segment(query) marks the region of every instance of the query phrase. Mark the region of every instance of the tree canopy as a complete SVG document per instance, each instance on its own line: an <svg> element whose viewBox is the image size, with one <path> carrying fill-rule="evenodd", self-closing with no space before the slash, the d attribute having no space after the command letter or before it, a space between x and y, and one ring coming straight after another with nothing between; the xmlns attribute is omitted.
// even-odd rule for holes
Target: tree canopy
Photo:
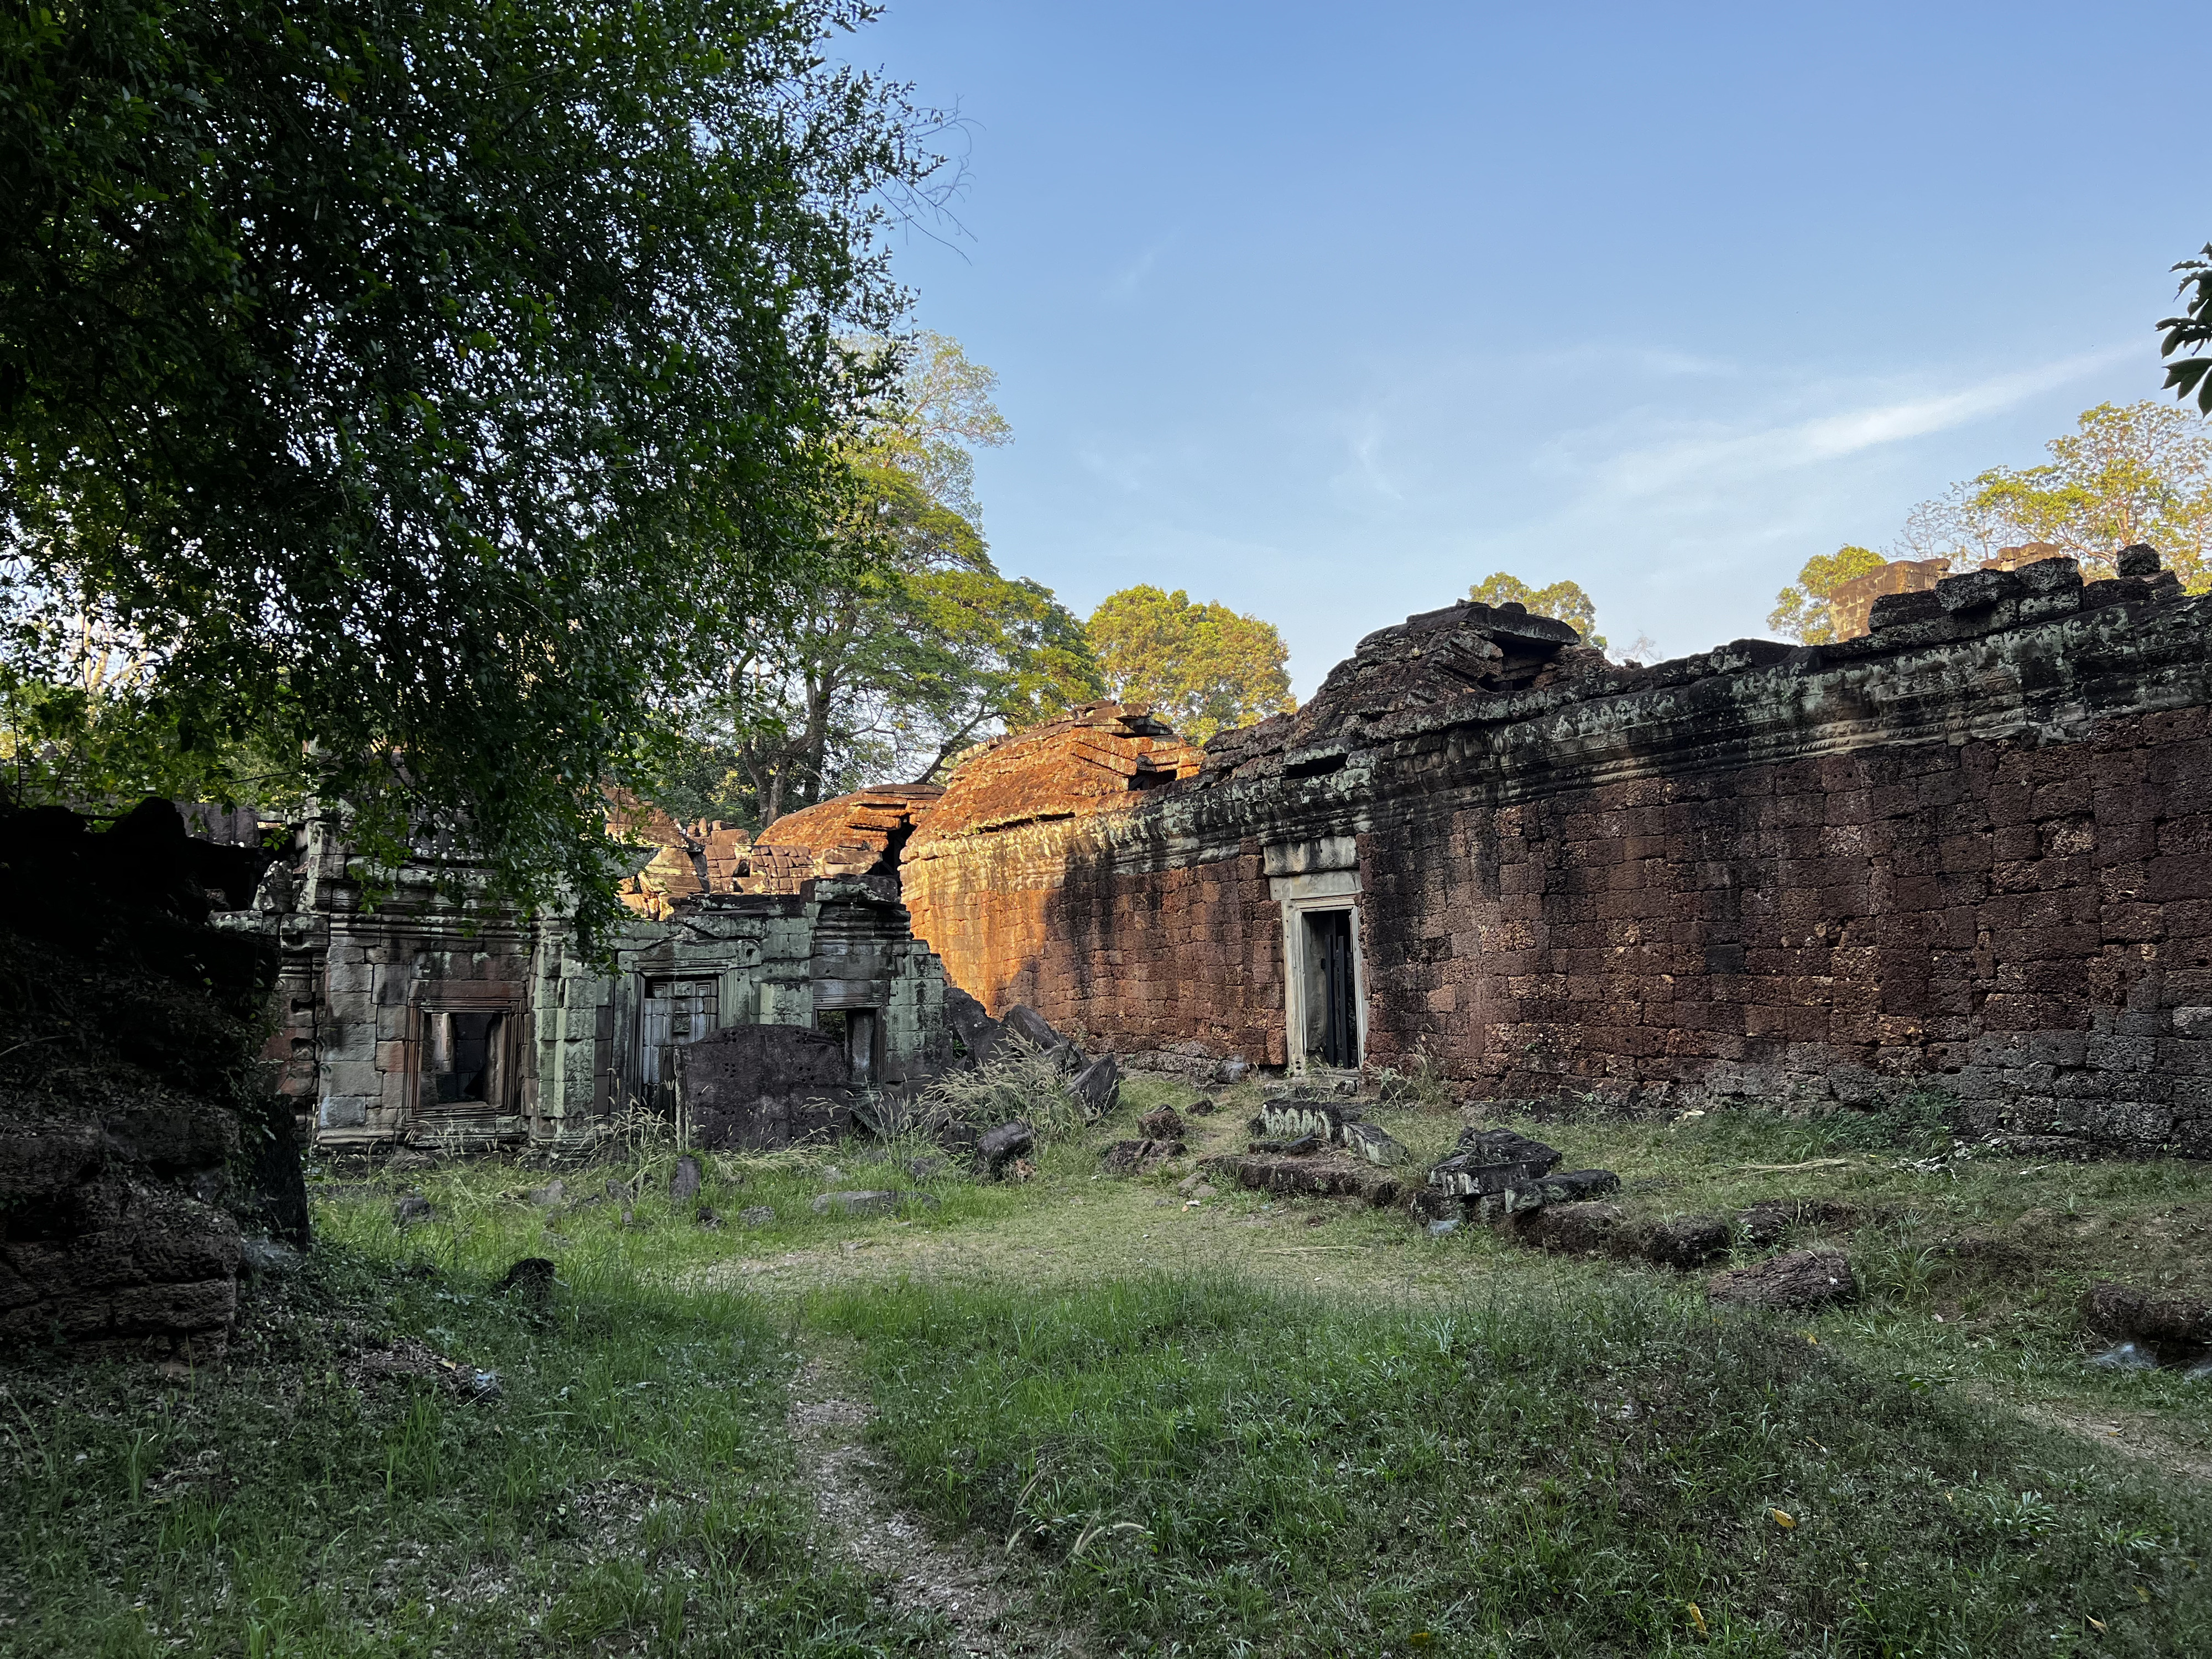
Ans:
<svg viewBox="0 0 2212 1659"><path fill-rule="evenodd" d="M2023 469L1993 467L1913 509L1899 539L1899 557L1949 556L1960 568L1979 565L2007 548L2044 542L2081 561L2086 576L2110 575L2118 550L2134 543L2151 543L2192 592L2212 584L2206 539L2212 534L2212 435L2203 419L2178 406L2148 400L2125 405L2102 404L2082 412L2075 431L2049 441L2050 462Z"/></svg>
<svg viewBox="0 0 2212 1659"><path fill-rule="evenodd" d="M2178 351L2185 355L2166 365L2165 384L2185 404L2193 393L2202 413L2212 416L2212 356L2198 355L2212 348L2212 244L2208 244L2199 257L2180 262L2172 269L2186 273L2179 290L2184 296L2195 293L2178 315L2161 319L2156 325L2166 331L2161 343L2161 357L2172 358Z"/></svg>
<svg viewBox="0 0 2212 1659"><path fill-rule="evenodd" d="M1286 671L1288 651L1274 625L1216 603L1193 604L1183 589L1170 593L1147 584L1121 590L1101 602L1085 626L1108 694L1116 701L1150 704L1184 738L1201 744L1215 734L1296 707Z"/></svg>
<svg viewBox="0 0 2212 1659"><path fill-rule="evenodd" d="M824 41L871 16L862 0L432 0L397 7L367 0L93 0L0 12L0 501L8 700L18 789L74 793L158 787L252 749L259 788L345 799L369 851L394 854L423 814L463 815L501 887L526 901L580 893L587 924L611 913L597 789L665 727L666 679L741 635L761 599L799 567L852 489L836 441L898 368L895 355L849 350L854 329L885 330L901 309L878 232L936 166L902 90L825 61ZM151 733L104 776L38 776L99 705L100 719ZM82 694L88 640L137 665L126 685Z"/></svg>
<svg viewBox="0 0 2212 1659"><path fill-rule="evenodd" d="M1594 603L1576 581L1564 579L1538 589L1509 573L1497 572L1469 588L1469 598L1476 602L1494 606L1516 602L1533 613L1563 622L1577 629L1585 645L1603 652L1607 648L1606 639L1595 632L1595 610Z"/></svg>
<svg viewBox="0 0 2212 1659"><path fill-rule="evenodd" d="M1887 562L1881 553L1862 546L1846 544L1832 555L1818 555L1808 560L1793 584L1781 590L1767 624L1782 635L1808 644L1831 643L1835 638L1829 605L1830 596L1844 582L1881 568Z"/></svg>
<svg viewBox="0 0 2212 1659"><path fill-rule="evenodd" d="M1049 717L1101 692L1096 668L1080 623L1038 582L1001 574L989 554L973 488L973 451L1011 441L1010 429L991 399L996 377L945 336L921 333L906 355L896 391L845 448L852 490L825 533L816 562L779 580L761 624L731 657L716 690L693 708L691 740L655 795L680 816L718 817L760 828L790 811L886 775L927 781L981 737ZM887 349L878 342L863 343L863 356Z"/></svg>

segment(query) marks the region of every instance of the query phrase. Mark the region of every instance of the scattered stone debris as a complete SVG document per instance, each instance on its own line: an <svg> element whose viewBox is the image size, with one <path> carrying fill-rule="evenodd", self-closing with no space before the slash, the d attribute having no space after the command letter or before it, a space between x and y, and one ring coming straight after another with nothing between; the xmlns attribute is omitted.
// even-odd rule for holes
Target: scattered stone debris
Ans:
<svg viewBox="0 0 2212 1659"><path fill-rule="evenodd" d="M556 1280L556 1264L544 1257L526 1257L514 1262L501 1279L501 1288L503 1291L519 1294L528 1300L541 1304L550 1300Z"/></svg>
<svg viewBox="0 0 2212 1659"><path fill-rule="evenodd" d="M2119 1343L2136 1345L2167 1364L2191 1363L2204 1357L2206 1348L2212 1344L2212 1304L2193 1298L2159 1295L2119 1283L2107 1282L2094 1285L2083 1297L2079 1310L2084 1328L2091 1334Z"/></svg>
<svg viewBox="0 0 2212 1659"><path fill-rule="evenodd" d="M738 1218L740 1225L755 1229L773 1225L775 1220L775 1212L772 1206L762 1205L744 1207L739 1211Z"/></svg>
<svg viewBox="0 0 2212 1659"><path fill-rule="evenodd" d="M1119 1103L1121 1072L1112 1055L1102 1055L1082 1067L1072 1079L1070 1090L1084 1104L1093 1119L1109 1114Z"/></svg>
<svg viewBox="0 0 2212 1659"><path fill-rule="evenodd" d="M551 1210L560 1208L566 1198L567 1189L565 1182L557 1176L541 1187L532 1190L528 1195L528 1201L538 1207Z"/></svg>
<svg viewBox="0 0 2212 1659"><path fill-rule="evenodd" d="M416 1192L401 1195L394 1206L394 1222L403 1228L412 1224L429 1222L434 1216L434 1207L427 1198Z"/></svg>
<svg viewBox="0 0 2212 1659"><path fill-rule="evenodd" d="M1166 1105L1144 1115L1138 1121L1138 1127L1145 1137L1159 1139L1180 1139L1187 1132L1187 1126L1182 1116L1173 1105Z"/></svg>
<svg viewBox="0 0 2212 1659"><path fill-rule="evenodd" d="M1340 1143L1372 1164L1379 1165L1395 1165L1407 1162L1410 1156L1406 1148L1378 1125L1364 1121L1352 1121L1343 1125Z"/></svg>
<svg viewBox="0 0 2212 1659"><path fill-rule="evenodd" d="M1788 1230L1793 1226L1823 1231L1846 1229L1856 1224L1858 1213L1853 1206L1836 1200L1803 1197L1763 1199L1739 1212L1735 1218L1736 1228L1746 1242L1759 1249L1768 1249L1781 1242Z"/></svg>
<svg viewBox="0 0 2212 1659"><path fill-rule="evenodd" d="M720 1213L708 1206L701 1204L696 1212L695 1219L696 1226L708 1231L720 1231L725 1223Z"/></svg>
<svg viewBox="0 0 2212 1659"><path fill-rule="evenodd" d="M1786 1253L1744 1267L1717 1273L1708 1281L1707 1296L1715 1304L1765 1309L1809 1309L1851 1300L1858 1286L1847 1257L1840 1249L1817 1248Z"/></svg>
<svg viewBox="0 0 2212 1659"><path fill-rule="evenodd" d="M1182 1109L1189 1115L1198 1116L1210 1115L1218 1109L1218 1103L1208 1096L1200 1095Z"/></svg>
<svg viewBox="0 0 2212 1659"><path fill-rule="evenodd" d="M701 1164L696 1157L686 1155L678 1158L671 1178L670 1196L672 1202L679 1203L696 1198L702 1188L703 1182Z"/></svg>
<svg viewBox="0 0 2212 1659"><path fill-rule="evenodd" d="M1401 1201L1409 1194L1406 1183L1381 1173L1364 1160L1340 1152L1323 1151L1317 1147L1301 1156L1261 1152L1214 1156L1202 1160L1200 1169L1212 1176L1255 1191L1328 1198L1357 1198L1378 1207Z"/></svg>
<svg viewBox="0 0 2212 1659"><path fill-rule="evenodd" d="M1462 1130L1453 1152L1430 1169L1427 1184L1440 1192L1467 1197L1501 1196L1526 1189L1532 1202L1542 1202L1535 1184L1559 1164L1562 1155L1555 1149L1506 1129L1481 1129L1471 1127ZM1505 1208L1516 1207L1509 1200Z"/></svg>
<svg viewBox="0 0 2212 1659"><path fill-rule="evenodd" d="M1035 1128L1024 1120L1014 1120L988 1131L976 1141L975 1163L977 1172L996 1179L1004 1174L1007 1164L1027 1155L1035 1146Z"/></svg>
<svg viewBox="0 0 2212 1659"><path fill-rule="evenodd" d="M1144 1174L1174 1158L1182 1155L1186 1150L1183 1141L1148 1139L1120 1140L1107 1147L1102 1155L1103 1168L1109 1174L1131 1176Z"/></svg>

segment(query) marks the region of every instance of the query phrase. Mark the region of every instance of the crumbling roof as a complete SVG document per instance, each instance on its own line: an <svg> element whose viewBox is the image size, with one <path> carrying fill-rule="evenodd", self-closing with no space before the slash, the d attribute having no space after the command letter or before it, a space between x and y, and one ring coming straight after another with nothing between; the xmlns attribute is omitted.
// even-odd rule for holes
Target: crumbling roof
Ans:
<svg viewBox="0 0 2212 1659"><path fill-rule="evenodd" d="M1583 646L1575 629L1512 602L1500 607L1462 601L1375 631L1361 640L1351 657L1333 668L1316 696L1293 714L1279 715L1216 737L1206 747L1204 772L1207 778L1278 772L1293 776L1331 770L1372 723L1439 704L1545 687L1565 678L1606 671L1602 653Z"/></svg>
<svg viewBox="0 0 2212 1659"><path fill-rule="evenodd" d="M975 750L955 771L941 800L916 833L915 846L961 835L1000 831L1031 823L1087 816L1125 805L1135 793L1196 775L1203 756L1145 706L1102 703L1081 706L1066 718L1025 729Z"/></svg>
<svg viewBox="0 0 2212 1659"><path fill-rule="evenodd" d="M945 790L929 784L894 784L870 787L780 817L764 830L749 854L750 871L736 882L738 890L766 893L795 893L803 881L817 877L893 873L901 850L916 826L935 808Z"/></svg>

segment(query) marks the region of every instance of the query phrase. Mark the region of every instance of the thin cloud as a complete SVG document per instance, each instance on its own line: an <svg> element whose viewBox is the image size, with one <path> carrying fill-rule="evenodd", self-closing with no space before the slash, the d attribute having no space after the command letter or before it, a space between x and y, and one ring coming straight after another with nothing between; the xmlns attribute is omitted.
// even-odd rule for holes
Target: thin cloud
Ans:
<svg viewBox="0 0 2212 1659"><path fill-rule="evenodd" d="M1849 456L1883 445L1922 437L2002 412L2042 393L2098 372L2140 350L2133 345L2073 356L2027 370L1995 377L1951 392L1900 400L1729 435L1692 440L1632 450L1613 457L1602 469L1607 487L1621 495L1649 495L1693 482L1762 476Z"/></svg>

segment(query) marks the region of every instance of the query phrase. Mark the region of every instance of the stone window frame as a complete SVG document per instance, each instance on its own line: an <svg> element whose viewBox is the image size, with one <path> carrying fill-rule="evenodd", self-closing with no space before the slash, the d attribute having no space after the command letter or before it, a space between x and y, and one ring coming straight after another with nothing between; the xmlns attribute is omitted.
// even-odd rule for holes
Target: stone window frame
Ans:
<svg viewBox="0 0 2212 1659"><path fill-rule="evenodd" d="M1364 921L1360 907L1361 884L1357 868L1321 871L1270 878L1271 895L1280 908L1284 932L1285 1004L1288 1072L1294 1076L1337 1069L1309 1065L1304 990L1307 975L1307 916L1316 914L1339 912L1348 914L1359 1068L1345 1068L1347 1073L1364 1068L1369 1048L1369 1011L1364 956Z"/></svg>
<svg viewBox="0 0 2212 1659"><path fill-rule="evenodd" d="M421 1087L426 1036L424 1016L433 1013L490 1012L502 1016L497 1052L499 1100L483 1103L495 1117L525 1116L523 1020L527 1009L526 986L517 982L489 981L416 981L410 996L406 1020L406 1066L403 1088L404 1121L410 1134L422 1124Z"/></svg>

